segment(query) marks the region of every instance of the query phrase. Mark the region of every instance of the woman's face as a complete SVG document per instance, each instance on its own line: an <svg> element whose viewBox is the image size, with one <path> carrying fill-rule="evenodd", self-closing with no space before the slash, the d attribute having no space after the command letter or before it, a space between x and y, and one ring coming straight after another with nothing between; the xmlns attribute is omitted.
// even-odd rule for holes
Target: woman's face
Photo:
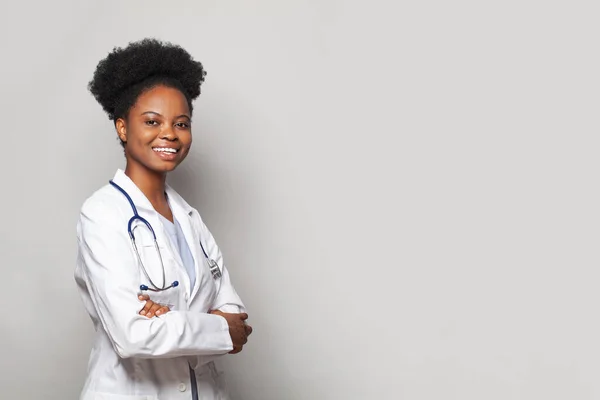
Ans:
<svg viewBox="0 0 600 400"><path fill-rule="evenodd" d="M186 157L192 144L191 123L191 116L186 98L179 90L161 85L148 90L141 94L129 112L126 120L119 119L115 122L118 135L125 144L125 151L128 167L135 167L140 166L150 171L162 173L174 170Z"/></svg>

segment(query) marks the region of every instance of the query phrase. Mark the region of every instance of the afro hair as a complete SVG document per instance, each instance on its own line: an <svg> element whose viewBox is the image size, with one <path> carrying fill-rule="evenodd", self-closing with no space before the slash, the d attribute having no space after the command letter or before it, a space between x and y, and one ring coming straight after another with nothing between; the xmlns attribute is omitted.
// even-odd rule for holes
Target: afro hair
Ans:
<svg viewBox="0 0 600 400"><path fill-rule="evenodd" d="M105 58L98 63L92 79L88 84L88 88L111 120L115 121L120 118L125 118L139 96L144 92L158 85L162 84L180 90L186 98L192 113L192 101L200 95L200 87L204 80L206 73L201 63L193 60L190 54L180 46L154 39L144 39L136 42L131 42L126 48L116 48Z"/></svg>

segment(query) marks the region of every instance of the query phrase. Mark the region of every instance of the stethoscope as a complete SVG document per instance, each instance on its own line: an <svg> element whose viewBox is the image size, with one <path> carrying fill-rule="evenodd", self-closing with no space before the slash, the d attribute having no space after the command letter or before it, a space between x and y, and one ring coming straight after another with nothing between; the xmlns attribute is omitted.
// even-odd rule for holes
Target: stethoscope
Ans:
<svg viewBox="0 0 600 400"><path fill-rule="evenodd" d="M170 285L166 286L166 275L165 268L155 232L150 223L138 214L137 209L133 201L127 192L112 180L108 182L123 194L129 202L134 214L128 221L128 232L139 264L150 285L140 285L140 290L145 291L149 290L156 292L164 291L168 289L177 287L180 283L177 281L173 281ZM133 231L136 227L132 227L137 220L146 226L152 234L154 242L154 246L161 264L162 270L162 284L160 287L155 284L149 276L140 256ZM200 245L209 266L210 271L214 279L218 279L221 278L221 272L216 262L208 256L200 239Z"/></svg>

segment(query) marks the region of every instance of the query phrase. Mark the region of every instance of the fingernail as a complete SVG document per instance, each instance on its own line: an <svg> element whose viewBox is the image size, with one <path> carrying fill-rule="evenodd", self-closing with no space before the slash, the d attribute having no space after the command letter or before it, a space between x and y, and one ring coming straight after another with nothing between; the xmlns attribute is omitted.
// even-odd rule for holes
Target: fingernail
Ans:
<svg viewBox="0 0 600 400"><path fill-rule="evenodd" d="M156 314L157 315L161 314L161 311L157 311Z"/></svg>
<svg viewBox="0 0 600 400"><path fill-rule="evenodd" d="M143 310L139 313L142 315L145 315L146 313L147 312Z"/></svg>

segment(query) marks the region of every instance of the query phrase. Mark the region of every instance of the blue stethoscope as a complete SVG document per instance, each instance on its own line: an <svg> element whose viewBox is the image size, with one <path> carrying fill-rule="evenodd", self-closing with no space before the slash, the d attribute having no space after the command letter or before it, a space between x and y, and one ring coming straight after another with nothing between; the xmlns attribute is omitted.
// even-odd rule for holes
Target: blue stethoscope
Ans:
<svg viewBox="0 0 600 400"><path fill-rule="evenodd" d="M176 280L166 287L166 274L162 256L157 242L157 238L153 228L149 222L138 214L136 207L128 193L121 187L111 180L109 183L123 194L129 202L134 214L129 220L127 229L141 269L148 280L150 286L144 284L140 285L140 290L145 291L149 290L156 292L164 291L168 289L177 287L180 283ZM133 231L136 227L132 227L137 220L146 226L152 234L156 251L162 267L162 286L158 286L153 282L144 266L137 247ZM222 275L217 263L213 259L209 258L207 253L204 248L200 240L200 245L208 264L214 279L219 279Z"/></svg>

